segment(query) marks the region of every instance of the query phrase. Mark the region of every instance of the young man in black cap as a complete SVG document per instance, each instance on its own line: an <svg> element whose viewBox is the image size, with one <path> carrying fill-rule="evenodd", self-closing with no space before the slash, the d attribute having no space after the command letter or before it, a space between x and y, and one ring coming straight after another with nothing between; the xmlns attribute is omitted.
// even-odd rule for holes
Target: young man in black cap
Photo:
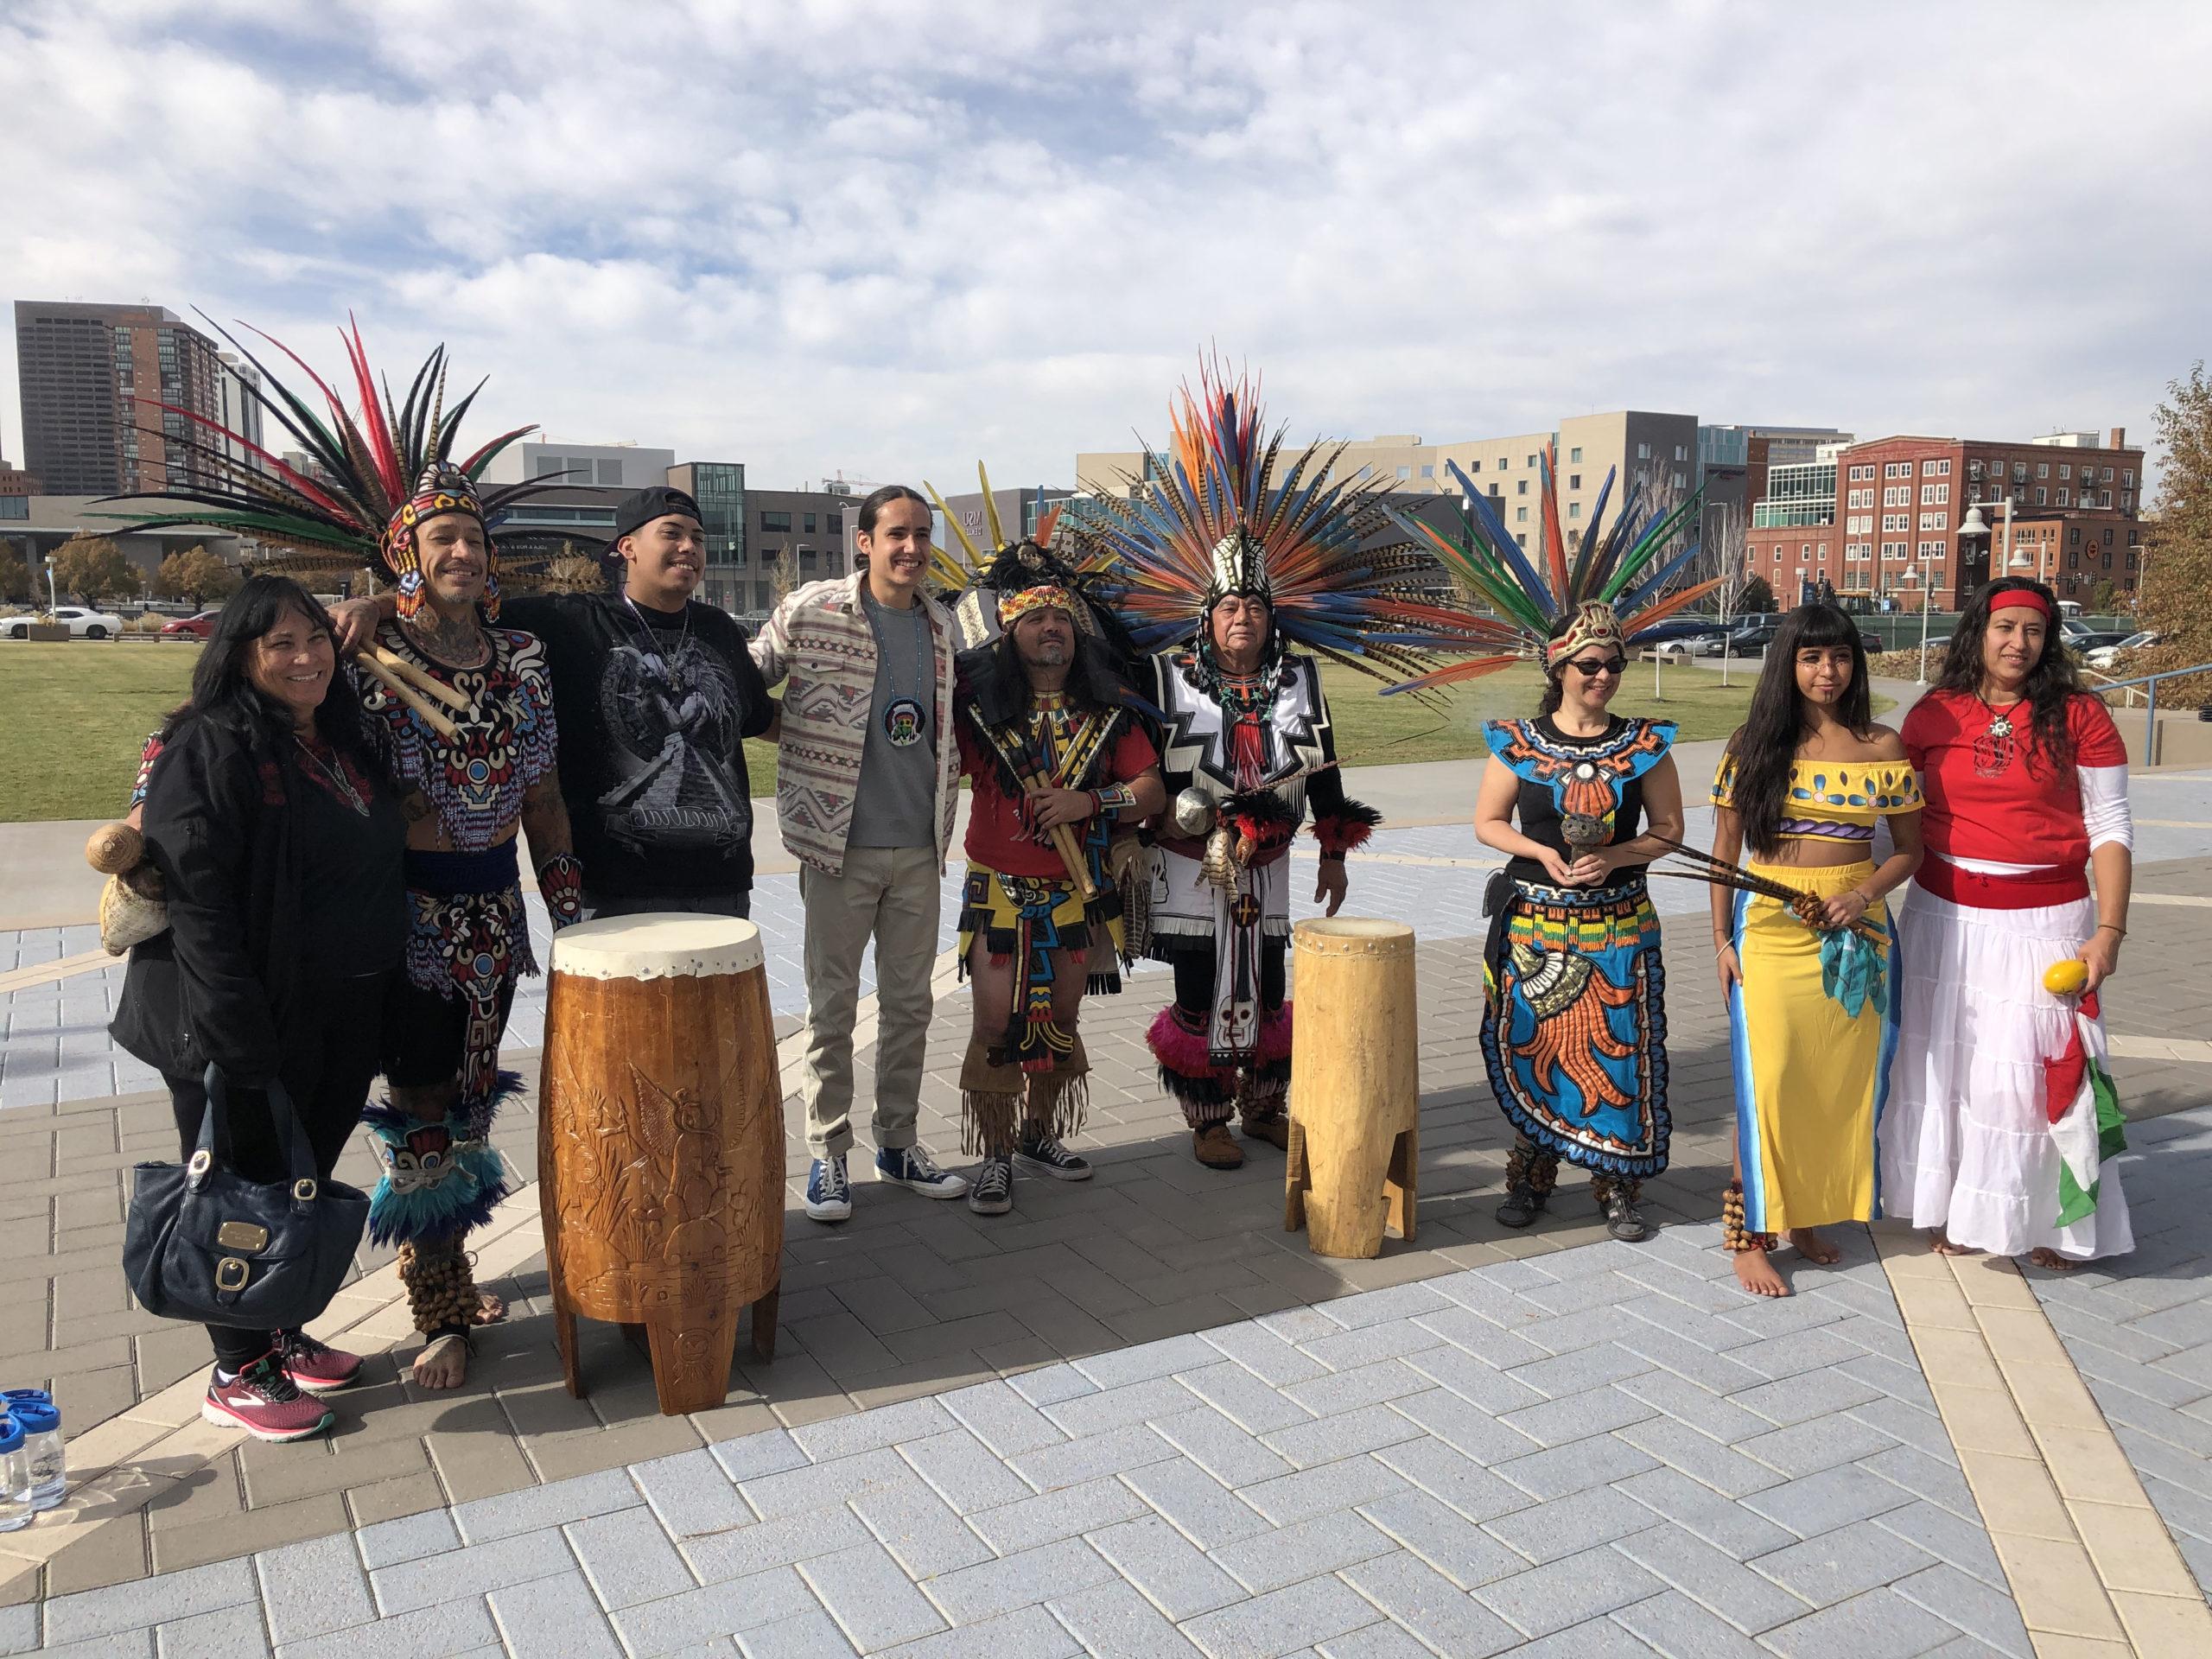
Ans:
<svg viewBox="0 0 2212 1659"><path fill-rule="evenodd" d="M722 609L691 600L703 574L707 551L698 505L689 494L656 486L635 492L620 503L610 551L623 561L621 586L608 593L518 595L505 601L501 620L538 637L550 664L560 742L560 779L585 878L584 906L595 918L670 911L747 916L753 879L752 804L741 739L764 734L776 714L741 626ZM338 607L341 632L351 639L353 609L388 603L379 599Z"/></svg>

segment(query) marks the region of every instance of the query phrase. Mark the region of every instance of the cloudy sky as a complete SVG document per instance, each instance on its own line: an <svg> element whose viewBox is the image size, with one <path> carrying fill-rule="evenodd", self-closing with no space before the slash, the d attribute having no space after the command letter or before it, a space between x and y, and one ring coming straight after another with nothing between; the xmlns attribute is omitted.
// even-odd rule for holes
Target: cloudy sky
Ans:
<svg viewBox="0 0 2212 1659"><path fill-rule="evenodd" d="M758 485L929 477L950 489L983 457L999 482L1071 481L1073 453L1164 435L1166 395L1209 345L1263 372L1273 411L1300 435L1419 432L1431 442L1540 428L1567 414L1629 406L1762 421L2001 437L2122 424L2143 442L2164 382L2211 351L2212 6L2202 4L1373 3L1060 5L1032 0L647 0L441 4L429 0L11 0L0 11L1 298L147 301L252 321L328 366L348 308L395 379L439 339L491 384L480 409L570 440L661 442L687 459L743 460ZM0 359L0 451L22 455L12 349Z"/></svg>

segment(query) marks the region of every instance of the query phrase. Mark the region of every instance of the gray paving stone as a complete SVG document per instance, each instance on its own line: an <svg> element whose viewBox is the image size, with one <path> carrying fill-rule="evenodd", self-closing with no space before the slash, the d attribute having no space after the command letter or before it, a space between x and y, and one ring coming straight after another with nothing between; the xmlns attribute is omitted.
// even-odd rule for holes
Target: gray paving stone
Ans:
<svg viewBox="0 0 2212 1659"><path fill-rule="evenodd" d="M1934 1556L1904 1537L1865 1519L1755 1558L1751 1566L1816 1607L1825 1607L1851 1599L1868 1590L1885 1586L1934 1564Z"/></svg>
<svg viewBox="0 0 2212 1659"><path fill-rule="evenodd" d="M378 1611L353 1537L343 1533L263 1552L253 1557L271 1639L279 1643L293 1642L373 1620Z"/></svg>
<svg viewBox="0 0 2212 1659"><path fill-rule="evenodd" d="M964 1513L1020 1501L1036 1491L963 1427L950 1432L906 1443L897 1449L956 1512Z"/></svg>
<svg viewBox="0 0 2212 1659"><path fill-rule="evenodd" d="M1837 1414L1879 1396L1881 1390L1840 1371L1832 1370L1765 1383L1729 1395L1737 1403L1783 1427Z"/></svg>
<svg viewBox="0 0 2212 1659"><path fill-rule="evenodd" d="M1520 1639L1515 1628L1431 1567L1402 1553L1346 1568L1341 1576L1399 1624L1440 1653L1473 1659L1503 1650Z"/></svg>
<svg viewBox="0 0 2212 1659"><path fill-rule="evenodd" d="M881 1659L975 1659L978 1654L1004 1653L1025 1659L1082 1659L1083 1644L1046 1608L1032 1605L974 1624L965 1625L880 1651Z"/></svg>
<svg viewBox="0 0 2212 1659"><path fill-rule="evenodd" d="M1903 1506L1914 1495L1867 1471L1850 1465L1793 1480L1749 1497L1744 1502L1756 1512L1785 1527L1802 1538L1810 1538Z"/></svg>
<svg viewBox="0 0 2212 1659"><path fill-rule="evenodd" d="M1734 1445L1751 1436L1776 1432L1770 1421L1738 1406L1699 1382L1666 1369L1622 1380L1617 1386L1628 1394L1648 1403L1662 1414L1694 1428L1723 1445Z"/></svg>
<svg viewBox="0 0 2212 1659"><path fill-rule="evenodd" d="M1472 1308L1455 1306L1421 1315L1415 1323L1442 1338L1453 1348L1479 1358L1499 1369L1535 1362L1546 1357L1546 1351Z"/></svg>
<svg viewBox="0 0 2212 1659"><path fill-rule="evenodd" d="M1939 1563L1893 1583L1890 1587L1904 1599L1935 1614L2012 1659L2033 1659L2032 1645L2017 1606L2010 1596L1947 1564Z"/></svg>
<svg viewBox="0 0 2212 1659"><path fill-rule="evenodd" d="M1815 1605L1742 1564L1734 1556L1670 1522L1623 1537L1611 1546L1675 1589L1751 1636L1804 1615Z"/></svg>
<svg viewBox="0 0 2212 1659"><path fill-rule="evenodd" d="M1876 1428L1925 1453L1956 1465L1955 1452L1939 1414L1889 1396L1854 1407L1846 1414L1847 1418Z"/></svg>
<svg viewBox="0 0 2212 1659"><path fill-rule="evenodd" d="M542 1530L500 1537L495 1541L376 1570L370 1574L378 1607L387 1618L460 1597L480 1596L489 1591L563 1574L575 1570L579 1563L557 1525Z"/></svg>
<svg viewBox="0 0 2212 1659"><path fill-rule="evenodd" d="M1948 1641L1956 1631L1948 1624L1883 1587L1823 1610L1765 1634L1762 1643L1784 1659L1909 1659Z"/></svg>
<svg viewBox="0 0 2212 1659"><path fill-rule="evenodd" d="M842 1459L741 1481L739 1490L755 1512L766 1520L836 1505L866 1492L905 1484L915 1478L914 1468L891 1446L872 1448Z"/></svg>
<svg viewBox="0 0 2212 1659"><path fill-rule="evenodd" d="M1268 1530L1268 1522L1198 1465L1186 1459L1179 1458L1129 1471L1110 1484L1135 1490L1139 1511L1147 1503L1204 1549L1212 1550ZM976 1516L970 1522L981 1529L987 1516ZM1054 1495L1055 1499L1069 1497L1085 1490ZM1106 1521L1129 1517L1112 1515Z"/></svg>
<svg viewBox="0 0 2212 1659"><path fill-rule="evenodd" d="M1404 1488L1405 1479L1371 1456L1357 1456L1239 1488L1238 1496L1272 1523L1281 1527L1340 1510L1351 1509Z"/></svg>
<svg viewBox="0 0 2212 1659"><path fill-rule="evenodd" d="M41 1609L37 1602L23 1602L0 1608L0 1654L13 1656L31 1650L38 1645Z"/></svg>
<svg viewBox="0 0 2212 1659"><path fill-rule="evenodd" d="M1721 1395L1758 1385L1764 1379L1739 1360L1666 1326L1637 1319L1616 1339L1618 1345L1645 1358L1666 1372Z"/></svg>
<svg viewBox="0 0 2212 1659"><path fill-rule="evenodd" d="M1756 1459L1794 1479L1812 1475L1895 1448L1898 1443L1883 1429L1859 1416L1847 1414L1825 1416L1740 1440L1734 1444L1737 1450ZM1898 1405L1896 1401L1885 1399L1869 1404Z"/></svg>
<svg viewBox="0 0 2212 1659"><path fill-rule="evenodd" d="M1540 1402L1545 1396L1514 1380L1487 1360L1458 1347L1446 1346L1415 1353L1389 1363L1399 1364L1494 1414Z"/></svg>
<svg viewBox="0 0 2212 1659"><path fill-rule="evenodd" d="M1711 1440L1694 1427L1662 1416L1616 1431L1618 1438L1729 1497L1740 1497L1782 1483L1784 1475L1739 1451Z"/></svg>
<svg viewBox="0 0 2212 1659"><path fill-rule="evenodd" d="M820 1611L814 1595L792 1567L780 1567L767 1572L720 1582L620 1611L611 1619L632 1659L651 1659L690 1649L784 1619Z"/></svg>
<svg viewBox="0 0 2212 1659"><path fill-rule="evenodd" d="M464 1541L474 1545L556 1527L592 1516L634 1506L643 1500L626 1470L615 1469L462 1503L453 1507L453 1518Z"/></svg>
<svg viewBox="0 0 2212 1659"><path fill-rule="evenodd" d="M912 1577L919 1580L992 1559L995 1553L931 1488L918 1483L882 1490L852 1500L850 1507Z"/></svg>
<svg viewBox="0 0 2212 1659"><path fill-rule="evenodd" d="M1414 1317L1446 1306L1448 1300L1427 1281L1417 1281L1337 1299L1319 1305L1318 1311L1346 1329L1355 1329Z"/></svg>
<svg viewBox="0 0 2212 1659"><path fill-rule="evenodd" d="M1072 1594L1054 1593L1047 1606L1096 1659L1172 1659L1173 1656L1196 1653L1189 1640L1133 1586L1116 1580Z"/></svg>
<svg viewBox="0 0 2212 1659"><path fill-rule="evenodd" d="M1614 1490L1743 1560L1796 1541L1796 1535L1673 1469L1664 1467L1618 1484ZM1643 1525L1640 1521L1612 1535L1619 1536Z"/></svg>
<svg viewBox="0 0 2212 1659"><path fill-rule="evenodd" d="M1115 1578L1116 1570L1081 1537L1046 1544L934 1578L925 1586L928 1597L942 1610L947 1623L965 1626ZM1173 1538L1173 1530L1160 1522L1160 1529Z"/></svg>
<svg viewBox="0 0 2212 1659"><path fill-rule="evenodd" d="M1442 1338L1409 1318L1314 1338L1299 1344L1302 1351L1332 1370L1344 1370L1446 1345Z"/></svg>
<svg viewBox="0 0 2212 1659"><path fill-rule="evenodd" d="M1476 1588L1473 1596L1530 1637L1542 1637L1599 1617L1656 1592L1664 1586L1657 1578L1612 1548L1602 1548L1565 1557Z"/></svg>
<svg viewBox="0 0 2212 1659"><path fill-rule="evenodd" d="M696 1580L651 1509L639 1508L584 1520L563 1529L602 1606L617 1610L695 1587Z"/></svg>
<svg viewBox="0 0 2212 1659"><path fill-rule="evenodd" d="M449 1510L434 1510L363 1528L354 1535L363 1566L373 1569L461 1547L461 1538Z"/></svg>
<svg viewBox="0 0 2212 1659"><path fill-rule="evenodd" d="M40 1649L49 1659L156 1659L156 1634L151 1627L107 1635ZM0 1108L16 1103L0 1096Z"/></svg>
<svg viewBox="0 0 2212 1659"><path fill-rule="evenodd" d="M1762 1659L1764 1650L1733 1626L1678 1592L1670 1591L1613 1611L1609 1618L1644 1644L1669 1659ZM1564 1635L1574 1637L1592 1629L1586 1624Z"/></svg>
<svg viewBox="0 0 2212 1659"><path fill-rule="evenodd" d="M1087 1542L1126 1580L1135 1585L1171 1619L1179 1622L1247 1598L1249 1587L1236 1581L1215 1561L1159 1516L1147 1516L1088 1534ZM1264 1587L1278 1587L1281 1580Z"/></svg>
<svg viewBox="0 0 2212 1659"><path fill-rule="evenodd" d="M1428 1385L1396 1361L1336 1376L1326 1376L1284 1389L1268 1383L1239 1363L1225 1360L1219 1363L1177 1375L1176 1382L1249 1432L1259 1436L1324 1415L1369 1404ZM1403 1386L1392 1388L1389 1380L1370 1377L1369 1372L1382 1372L1386 1366L1395 1366ZM1304 1389L1328 1389L1319 1405L1307 1397Z"/></svg>
<svg viewBox="0 0 2212 1659"><path fill-rule="evenodd" d="M1860 1465L1923 1498L1969 1519L1980 1515L1976 1502L1961 1471L1955 1464L1933 1459L1911 1447L1899 1446L1860 1459Z"/></svg>
<svg viewBox="0 0 2212 1659"><path fill-rule="evenodd" d="M1532 1505L1483 1522L1484 1530L1534 1563L1546 1564L1589 1550L1651 1525L1649 1512L1622 1500L1609 1489L1593 1489L1552 1502Z"/></svg>
<svg viewBox="0 0 2212 1659"><path fill-rule="evenodd" d="M1495 1471L1542 1501L1624 1479L1659 1465L1658 1459L1613 1435L1599 1435L1495 1465Z"/></svg>
<svg viewBox="0 0 2212 1659"><path fill-rule="evenodd" d="M1966 1518L1923 1501L1877 1516L1877 1525L1909 1540L1937 1558L2000 1590L2007 1587L2007 1580L1980 1518Z"/></svg>
<svg viewBox="0 0 2212 1659"><path fill-rule="evenodd" d="M1545 1448L1554 1447L1642 1422L1657 1414L1656 1408L1618 1388L1607 1383L1503 1414L1499 1420Z"/></svg>
<svg viewBox="0 0 2212 1659"><path fill-rule="evenodd" d="M1769 1379L1782 1379L1840 1364L1868 1351L1866 1344L1853 1340L1841 1332L1859 1321L1849 1320L1784 1334L1744 1347L1734 1354L1736 1360ZM1902 1337L1893 1327L1875 1326L1878 1329Z"/></svg>
<svg viewBox="0 0 2212 1659"><path fill-rule="evenodd" d="M1289 1472L1292 1465L1268 1448L1258 1439L1211 1407L1201 1405L1196 1409L1152 1423L1143 1430L1123 1431L1129 1433L1149 1433L1162 1446L1164 1456L1179 1451L1228 1485L1238 1488ZM1092 1472L1117 1472L1157 1459L1148 1457L1121 1462L1113 1471L1101 1469Z"/></svg>
<svg viewBox="0 0 2212 1659"><path fill-rule="evenodd" d="M1561 1355L1510 1368L1509 1374L1516 1380L1554 1400L1579 1396L1592 1389L1652 1370L1652 1363L1618 1343L1607 1340Z"/></svg>
<svg viewBox="0 0 2212 1659"><path fill-rule="evenodd" d="M1499 1463L1538 1450L1536 1443L1497 1420L1495 1415L1447 1389L1436 1389L1390 1402L1390 1409L1395 1410L1453 1448L1485 1465Z"/></svg>
<svg viewBox="0 0 2212 1659"><path fill-rule="evenodd" d="M1356 1511L1343 1510L1216 1550L1212 1557L1251 1593L1264 1593L1297 1581L1399 1551L1396 1541ZM1420 1498L1421 1494L1399 1494Z"/></svg>
<svg viewBox="0 0 2212 1659"><path fill-rule="evenodd" d="M1476 1522L1529 1506L1529 1495L1450 1446L1433 1439L1408 1442L1378 1452L1376 1459Z"/></svg>
<svg viewBox="0 0 2212 1659"><path fill-rule="evenodd" d="M1261 1322L1218 1328L1201 1334L1205 1342L1267 1382L1278 1388L1326 1375L1328 1369Z"/></svg>
<svg viewBox="0 0 2212 1659"><path fill-rule="evenodd" d="M1173 1458L1178 1448L1151 1425L1136 1425L1111 1433L1045 1446L1010 1459L1007 1465L1035 1491L1050 1491ZM1173 1421L1203 1415L1225 1426L1234 1433L1242 1433L1208 1408Z"/></svg>
<svg viewBox="0 0 2212 1659"><path fill-rule="evenodd" d="M1173 1376L1160 1376L1106 1389L1043 1408L1043 1414L1074 1440L1189 1411L1196 1402L1192 1394Z"/></svg>
<svg viewBox="0 0 2212 1659"><path fill-rule="evenodd" d="M583 1575L577 1573L490 1592L491 1611L511 1652L540 1659L624 1659L622 1649Z"/></svg>
<svg viewBox="0 0 2212 1659"><path fill-rule="evenodd" d="M708 1449L733 1483L783 1472L806 1465L810 1460L788 1430L780 1427L715 1444Z"/></svg>
<svg viewBox="0 0 2212 1659"><path fill-rule="evenodd" d="M1309 1421L1259 1437L1262 1444L1300 1469L1311 1468L1423 1436L1422 1428L1386 1404L1378 1404Z"/></svg>
<svg viewBox="0 0 2212 1659"><path fill-rule="evenodd" d="M944 1628L946 1621L883 1548L871 1540L868 1543L800 1562L797 1569L814 1594L863 1653L918 1638Z"/></svg>
<svg viewBox="0 0 2212 1659"><path fill-rule="evenodd" d="M1224 1497L1255 1529L1265 1523L1193 1466L1179 1459L1135 1471L1124 1478L1106 1477L967 1515L964 1522L997 1554L1003 1554L1077 1535L1145 1514L1147 1501L1126 1484L1179 1466L1188 1469Z"/></svg>
<svg viewBox="0 0 2212 1659"><path fill-rule="evenodd" d="M1214 1362L1217 1351L1198 1335L1183 1335L1077 1360L1076 1368L1101 1390L1200 1368Z"/></svg>
<svg viewBox="0 0 2212 1659"><path fill-rule="evenodd" d="M281 1659L389 1659L392 1654L405 1654L409 1659L450 1659L488 1646L499 1652L499 1637L482 1594L444 1601L414 1612L335 1632L285 1647ZM652 1659L650 1654L640 1652L633 1659Z"/></svg>
<svg viewBox="0 0 2212 1659"><path fill-rule="evenodd" d="M1300 1645L1313 1645L1378 1622L1376 1607L1341 1580L1325 1576L1200 1616L1182 1624L1183 1633L1211 1659L1272 1659Z"/></svg>
<svg viewBox="0 0 2212 1659"><path fill-rule="evenodd" d="M248 1605L213 1611L156 1626L153 1632L155 1649L160 1659L267 1659L273 1650L268 1628L259 1609Z"/></svg>
<svg viewBox="0 0 2212 1659"><path fill-rule="evenodd" d="M828 1614L817 1611L792 1615L737 1635L734 1639L744 1659L852 1659L857 1651ZM719 1656L723 1650L718 1647L711 1650Z"/></svg>
<svg viewBox="0 0 2212 1659"><path fill-rule="evenodd" d="M1651 1650L1611 1618L1592 1619L1512 1649L1513 1659L1648 1659Z"/></svg>
<svg viewBox="0 0 2212 1659"><path fill-rule="evenodd" d="M1033 1406L1041 1407L1095 1390L1100 1386L1071 1363L1065 1363L1043 1367L1008 1379L1009 1386Z"/></svg>
<svg viewBox="0 0 2212 1659"><path fill-rule="evenodd" d="M1330 1640L1304 1652L1315 1659L1433 1659L1433 1649L1398 1625L1389 1623L1379 1623ZM1287 1659L1299 1659L1294 1654Z"/></svg>
<svg viewBox="0 0 2212 1659"><path fill-rule="evenodd" d="M757 1575L772 1569L869 1542L873 1536L849 1509L839 1506L804 1511L760 1522L751 1526L687 1541L681 1551L697 1578L705 1585Z"/></svg>
<svg viewBox="0 0 2212 1659"><path fill-rule="evenodd" d="M677 1537L719 1531L753 1522L754 1512L741 1497L723 1465L705 1448L633 1465L631 1473L662 1524Z"/></svg>
<svg viewBox="0 0 2212 1659"><path fill-rule="evenodd" d="M1002 1459L1057 1443L1068 1438L1064 1431L1002 1380L995 1379L941 1396L944 1408Z"/></svg>
<svg viewBox="0 0 2212 1659"><path fill-rule="evenodd" d="M45 1640L50 1644L79 1641L135 1630L257 1599L258 1586L251 1562L244 1558L50 1599L45 1605Z"/></svg>
<svg viewBox="0 0 2212 1659"><path fill-rule="evenodd" d="M1525 1569L1527 1559L1502 1543L1463 1515L1424 1491L1402 1491L1362 1506L1358 1512L1403 1547L1465 1589Z"/></svg>

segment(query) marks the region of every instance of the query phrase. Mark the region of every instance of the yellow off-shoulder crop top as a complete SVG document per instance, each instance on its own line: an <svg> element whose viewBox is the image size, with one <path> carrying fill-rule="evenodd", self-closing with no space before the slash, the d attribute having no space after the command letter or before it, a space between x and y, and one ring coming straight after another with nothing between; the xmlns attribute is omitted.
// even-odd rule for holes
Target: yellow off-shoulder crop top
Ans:
<svg viewBox="0 0 2212 1659"><path fill-rule="evenodd" d="M1924 803L1914 771L1907 760L1857 762L1793 760L1779 833L1783 837L1872 842L1877 818L1920 810ZM1733 807L1734 758L1724 755L1708 798L1714 806Z"/></svg>

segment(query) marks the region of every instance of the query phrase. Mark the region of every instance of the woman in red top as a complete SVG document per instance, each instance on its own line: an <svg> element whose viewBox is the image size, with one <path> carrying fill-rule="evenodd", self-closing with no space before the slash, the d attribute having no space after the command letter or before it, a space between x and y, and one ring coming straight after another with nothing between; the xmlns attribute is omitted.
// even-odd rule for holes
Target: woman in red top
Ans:
<svg viewBox="0 0 2212 1659"><path fill-rule="evenodd" d="M2133 1239L2110 1134L2100 1150L2093 1122L2085 1157L2071 1136L2082 1120L2053 1121L2075 1099L2076 1083L2055 1083L2045 1062L2086 1058L2099 1071L2105 1047L2095 992L2115 969L2126 925L2133 864L2125 752L2106 706L2083 689L2056 630L2054 597L2043 584L2005 577L1982 589L1961 616L1937 684L1907 715L1902 735L1927 798L1922 826L1927 851L1902 922L1903 1014L1889 1107L1879 1127L1880 1177L1886 1211L1929 1230L1936 1250L2025 1254L2047 1268L2129 1250ZM2080 960L2087 983L2078 995L2057 995L2044 988L2045 971L2069 957Z"/></svg>

